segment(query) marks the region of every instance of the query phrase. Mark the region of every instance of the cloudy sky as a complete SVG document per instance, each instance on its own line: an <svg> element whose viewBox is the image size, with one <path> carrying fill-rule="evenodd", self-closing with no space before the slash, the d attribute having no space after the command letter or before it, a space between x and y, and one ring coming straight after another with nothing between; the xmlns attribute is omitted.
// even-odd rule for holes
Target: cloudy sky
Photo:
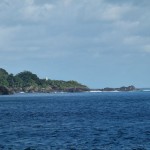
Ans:
<svg viewBox="0 0 150 150"><path fill-rule="evenodd" d="M49 77L50 79L75 80L87 85L92 88L105 87L118 87L124 85L126 86L132 84L138 87L150 87L150 6L150 0L0 0L0 67L5 69L10 73L17 73L24 70L32 71L42 78Z"/></svg>

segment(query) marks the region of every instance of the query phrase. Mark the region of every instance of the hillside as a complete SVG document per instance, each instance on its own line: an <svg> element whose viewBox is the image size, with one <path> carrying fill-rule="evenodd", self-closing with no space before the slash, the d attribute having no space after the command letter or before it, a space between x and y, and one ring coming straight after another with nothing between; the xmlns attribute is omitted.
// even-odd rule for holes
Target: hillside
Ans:
<svg viewBox="0 0 150 150"><path fill-rule="evenodd" d="M0 68L0 85L1 87L5 87L10 90L8 91L15 92L22 92L20 91L27 92L52 92L56 91L63 92L80 92L89 90L90 89L86 86L81 84L76 81L71 80L71 81L56 80L52 80L48 79L49 80L44 79L40 79L37 75L32 73L33 72L28 71L24 71L17 74L16 75L10 74L4 69Z"/></svg>

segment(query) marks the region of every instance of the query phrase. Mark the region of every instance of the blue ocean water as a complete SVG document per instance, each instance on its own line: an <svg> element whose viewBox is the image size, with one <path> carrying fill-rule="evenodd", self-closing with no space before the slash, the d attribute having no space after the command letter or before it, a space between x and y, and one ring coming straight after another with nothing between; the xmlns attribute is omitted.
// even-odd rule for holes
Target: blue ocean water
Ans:
<svg viewBox="0 0 150 150"><path fill-rule="evenodd" d="M150 92L114 92L90 93L67 93L45 94L19 94L8 96L0 96L0 150L150 150Z"/></svg>

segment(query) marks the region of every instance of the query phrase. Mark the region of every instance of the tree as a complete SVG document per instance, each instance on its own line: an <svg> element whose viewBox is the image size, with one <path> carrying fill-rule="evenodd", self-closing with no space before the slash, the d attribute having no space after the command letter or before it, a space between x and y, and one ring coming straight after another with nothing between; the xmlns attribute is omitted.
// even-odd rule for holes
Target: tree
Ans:
<svg viewBox="0 0 150 150"><path fill-rule="evenodd" d="M40 84L40 80L36 74L34 74L29 71L26 71L22 72L16 75L16 77L20 78L22 80L24 88L25 87L36 85L39 85Z"/></svg>
<svg viewBox="0 0 150 150"><path fill-rule="evenodd" d="M0 85L4 86L8 86L9 85L7 80L8 74L9 73L5 70L1 68L0 69Z"/></svg>
<svg viewBox="0 0 150 150"><path fill-rule="evenodd" d="M10 87L14 87L15 83L15 79L13 75L14 74L10 74L9 76L8 74L7 80L9 84Z"/></svg>

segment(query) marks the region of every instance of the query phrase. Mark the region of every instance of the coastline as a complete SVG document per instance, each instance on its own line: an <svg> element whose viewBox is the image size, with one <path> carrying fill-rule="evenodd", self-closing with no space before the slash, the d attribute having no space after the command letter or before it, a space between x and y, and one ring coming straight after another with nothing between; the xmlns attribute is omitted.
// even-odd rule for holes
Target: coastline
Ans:
<svg viewBox="0 0 150 150"><path fill-rule="evenodd" d="M135 86L131 86L125 87L125 86L118 88L109 88L109 87L101 89L97 89L83 88L79 87L81 88L69 88L61 89L41 88L28 87L24 88L10 88L2 86L0 86L0 95L9 95L18 93L22 94L27 93L71 93L88 92L94 93L99 92L127 92L136 91L140 91L140 89L138 88L133 87ZM150 90L145 90L148 91Z"/></svg>

